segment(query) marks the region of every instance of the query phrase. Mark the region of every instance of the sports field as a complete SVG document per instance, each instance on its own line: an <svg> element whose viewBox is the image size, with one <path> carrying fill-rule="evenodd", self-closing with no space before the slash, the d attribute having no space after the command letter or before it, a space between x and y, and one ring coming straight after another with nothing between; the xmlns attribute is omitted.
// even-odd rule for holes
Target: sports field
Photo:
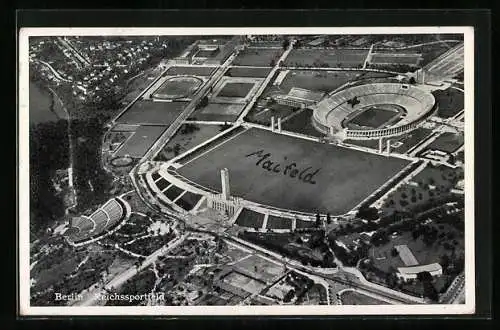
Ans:
<svg viewBox="0 0 500 330"><path fill-rule="evenodd" d="M145 100L143 101L138 101L122 115L116 120L118 123L127 124L141 124L170 125L184 109L187 106L188 102L156 102L149 100Z"/></svg>
<svg viewBox="0 0 500 330"><path fill-rule="evenodd" d="M136 130L124 143L117 151L114 156L122 157L126 155L135 158L141 158L160 136L164 132L167 127L165 126L139 126Z"/></svg>
<svg viewBox="0 0 500 330"><path fill-rule="evenodd" d="M292 220L290 219L278 217L270 215L268 218L266 229L291 229L292 227Z"/></svg>
<svg viewBox="0 0 500 330"><path fill-rule="evenodd" d="M231 67L227 72L226 70L225 76L240 77L247 77L264 78L268 76L271 71L271 67Z"/></svg>
<svg viewBox="0 0 500 330"><path fill-rule="evenodd" d="M452 153L464 144L464 138L463 134L457 134L450 132L446 132L442 134L431 143L427 146L426 150L430 149L433 150L435 149L450 153Z"/></svg>
<svg viewBox="0 0 500 330"><path fill-rule="evenodd" d="M421 58L421 54L396 54L388 53L390 54L384 53L372 53L372 56L370 62L376 64L396 64L417 65Z"/></svg>
<svg viewBox="0 0 500 330"><path fill-rule="evenodd" d="M362 66L367 56L368 50L360 49L293 49L286 60L287 66L313 66L320 67L324 66L335 67L357 67Z"/></svg>
<svg viewBox="0 0 500 330"><path fill-rule="evenodd" d="M246 273L252 274L252 276L258 279L266 282L284 274L284 268L282 265L271 262L255 254L243 259L234 265L234 268L244 271Z"/></svg>
<svg viewBox="0 0 500 330"><path fill-rule="evenodd" d="M153 93L153 97L157 98L168 99L186 98L192 94L202 85L203 81L196 77L174 77L167 80Z"/></svg>
<svg viewBox="0 0 500 330"><path fill-rule="evenodd" d="M267 67L274 66L273 61L277 61L282 54L283 50L279 48L247 48L239 53L237 57L233 60L233 65L240 66L256 66Z"/></svg>
<svg viewBox="0 0 500 330"><path fill-rule="evenodd" d="M204 76L208 76L214 72L217 68L218 67L206 66L173 66L175 67L171 67L166 71L165 75L173 75L171 76L178 75L183 75Z"/></svg>
<svg viewBox="0 0 500 330"><path fill-rule="evenodd" d="M350 81L354 80L362 75L362 72L342 71L296 70L290 70L278 88L284 93L288 93L292 87L296 87L323 92L330 92Z"/></svg>
<svg viewBox="0 0 500 330"><path fill-rule="evenodd" d="M240 273L235 272L231 272L223 278L223 281L230 284L235 287L243 290L250 293L257 293L261 291L266 286L264 282L259 281L246 276Z"/></svg>
<svg viewBox="0 0 500 330"><path fill-rule="evenodd" d="M217 103L210 103L205 107L195 110L189 118L190 120L211 121L219 121L230 122L235 121L243 110L245 105L243 104Z"/></svg>
<svg viewBox="0 0 500 330"><path fill-rule="evenodd" d="M178 170L180 174L197 183L221 192L219 171L225 167L229 169L232 194L256 202L281 208L313 213L318 211L336 214L345 214L409 163L408 161L371 154L340 147L312 142L253 128L247 130L213 149L188 162Z"/></svg>
<svg viewBox="0 0 500 330"><path fill-rule="evenodd" d="M191 131L186 130L186 123L179 128L179 130L169 140L157 156L157 160L163 160L163 161L171 159L180 154L192 148L213 137L221 132L221 127L218 125L194 125L195 129Z"/></svg>
<svg viewBox="0 0 500 330"><path fill-rule="evenodd" d="M360 113L350 120L348 121L347 126L350 128L356 129L357 127L361 127L378 128L382 126L397 115L398 113L397 109L393 109L391 105L383 106L385 105L379 105L375 106L372 106L365 110ZM353 125L348 124L354 124L354 128Z"/></svg>
<svg viewBox="0 0 500 330"><path fill-rule="evenodd" d="M249 92L254 86L255 84L251 83L229 82L224 85L224 86L217 95L217 97L230 97L243 98L247 96Z"/></svg>

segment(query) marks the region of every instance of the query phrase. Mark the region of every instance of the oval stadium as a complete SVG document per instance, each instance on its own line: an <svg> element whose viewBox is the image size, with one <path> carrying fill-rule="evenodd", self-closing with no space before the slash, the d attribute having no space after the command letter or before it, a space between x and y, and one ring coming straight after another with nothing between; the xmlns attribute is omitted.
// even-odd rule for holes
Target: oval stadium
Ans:
<svg viewBox="0 0 500 330"><path fill-rule="evenodd" d="M435 110L436 104L434 97L431 93L412 85L396 83L372 83L348 88L332 94L321 101L313 108L314 112L312 120L315 128L325 134L329 134L340 139L371 139L402 134L407 132L417 127L419 123Z"/></svg>

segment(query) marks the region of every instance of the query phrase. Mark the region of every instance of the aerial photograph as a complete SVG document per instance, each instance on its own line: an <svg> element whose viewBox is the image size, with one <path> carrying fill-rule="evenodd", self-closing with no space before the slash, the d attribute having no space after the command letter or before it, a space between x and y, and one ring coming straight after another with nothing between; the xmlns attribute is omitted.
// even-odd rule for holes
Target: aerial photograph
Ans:
<svg viewBox="0 0 500 330"><path fill-rule="evenodd" d="M53 35L29 37L29 229L29 306L234 306L323 305L333 308L343 305L465 305L465 263L464 34L423 34L255 35Z"/></svg>

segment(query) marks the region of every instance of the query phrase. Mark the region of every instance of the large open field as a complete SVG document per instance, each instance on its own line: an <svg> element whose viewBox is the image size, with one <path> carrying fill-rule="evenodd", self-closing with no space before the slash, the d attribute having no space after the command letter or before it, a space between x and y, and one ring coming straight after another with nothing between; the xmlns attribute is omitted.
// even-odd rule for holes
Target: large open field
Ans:
<svg viewBox="0 0 500 330"><path fill-rule="evenodd" d="M186 102L165 102L143 101L138 101L115 121L119 123L128 124L143 124L170 125L186 107L188 103Z"/></svg>
<svg viewBox="0 0 500 330"><path fill-rule="evenodd" d="M274 66L273 61L277 61L282 54L283 50L279 48L247 48L239 53L239 54L234 60L232 65L241 66L259 66L264 67L269 66Z"/></svg>
<svg viewBox="0 0 500 330"><path fill-rule="evenodd" d="M165 75L183 75L204 76L208 76L213 73L216 69L218 67L206 66L202 66L198 67L194 66L175 66L170 68L166 71Z"/></svg>
<svg viewBox="0 0 500 330"><path fill-rule="evenodd" d="M195 110L189 118L189 120L212 121L217 121L230 122L235 121L243 110L245 105L243 104L217 103L210 103L205 107Z"/></svg>
<svg viewBox="0 0 500 330"><path fill-rule="evenodd" d="M464 144L464 138L463 134L457 134L450 132L446 132L442 134L426 147L426 149L435 149L450 153L452 153Z"/></svg>
<svg viewBox="0 0 500 330"><path fill-rule="evenodd" d="M370 62L376 64L399 64L414 65L416 66L419 62L421 58L421 54L405 54L383 53L372 53L372 56Z"/></svg>
<svg viewBox="0 0 500 330"><path fill-rule="evenodd" d="M227 82L217 95L219 97L231 97L242 98L246 97L251 89L252 89L254 85L255 84L251 83Z"/></svg>
<svg viewBox="0 0 500 330"><path fill-rule="evenodd" d="M301 70L290 70L285 78L280 85L280 90L284 93L288 93L292 87L297 87L317 91L328 93L348 82L354 80L362 75L362 72L350 71L323 71Z"/></svg>
<svg viewBox="0 0 500 330"><path fill-rule="evenodd" d="M114 156L118 156L121 157L127 155L136 158L141 158L146 152L154 143L161 135L167 127L165 126L139 126L133 134L124 143L116 152Z"/></svg>
<svg viewBox="0 0 500 330"><path fill-rule="evenodd" d="M271 72L271 68L269 67L231 67L230 69L226 71L225 75L227 76L238 77L246 77L265 78Z"/></svg>
<svg viewBox="0 0 500 330"><path fill-rule="evenodd" d="M387 123L398 114L398 109L396 109L391 105L386 106L382 105L378 106L371 106L354 117L348 122L347 127L355 129L358 127L365 128L363 127L374 128L379 128ZM356 126L354 127L348 124L353 124Z"/></svg>
<svg viewBox="0 0 500 330"><path fill-rule="evenodd" d="M268 281L284 274L284 268L283 266L269 261L257 255L254 254L250 256L241 260L233 266L234 268L242 270L246 273L250 274L254 277L263 281Z"/></svg>
<svg viewBox="0 0 500 330"><path fill-rule="evenodd" d="M230 172L231 191L235 195L253 201L281 208L313 213L318 211L339 214L345 214L409 163L404 160L386 157L295 138L257 129L249 129L197 158L192 159L179 169L180 174L202 185L221 192L219 173L221 169L227 167Z"/></svg>
<svg viewBox="0 0 500 330"><path fill-rule="evenodd" d="M368 51L363 49L293 49L286 60L287 66L315 66L319 67L323 66L336 67L355 67L362 66L366 58Z"/></svg>
<svg viewBox="0 0 500 330"><path fill-rule="evenodd" d="M190 126L183 124L171 139L170 139L157 156L157 160L163 160L163 161L171 159L180 154L196 146L218 134L221 132L221 126L217 125L204 125L192 124L193 130L185 129Z"/></svg>
<svg viewBox="0 0 500 330"><path fill-rule="evenodd" d="M178 77L170 78L163 83L152 95L157 98L168 99L175 99L187 97L194 93L203 83L203 81L196 77L191 76L187 77Z"/></svg>

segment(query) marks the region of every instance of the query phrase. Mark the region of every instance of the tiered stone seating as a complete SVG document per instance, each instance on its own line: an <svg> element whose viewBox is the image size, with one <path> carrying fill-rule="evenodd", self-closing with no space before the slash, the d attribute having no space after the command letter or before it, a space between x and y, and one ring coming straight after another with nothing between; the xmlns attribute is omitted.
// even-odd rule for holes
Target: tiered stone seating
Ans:
<svg viewBox="0 0 500 330"><path fill-rule="evenodd" d="M414 86L395 83L375 83L352 87L341 91L325 99L318 103L315 109L313 118L317 127L321 128L328 127L332 127L337 131L343 129L342 123L345 118L358 109L373 105L382 104L393 104L403 106L407 112L406 117L398 123L398 126L413 122L417 120L427 112L433 108L435 101L433 95ZM355 98L360 102L354 106L347 102Z"/></svg>

